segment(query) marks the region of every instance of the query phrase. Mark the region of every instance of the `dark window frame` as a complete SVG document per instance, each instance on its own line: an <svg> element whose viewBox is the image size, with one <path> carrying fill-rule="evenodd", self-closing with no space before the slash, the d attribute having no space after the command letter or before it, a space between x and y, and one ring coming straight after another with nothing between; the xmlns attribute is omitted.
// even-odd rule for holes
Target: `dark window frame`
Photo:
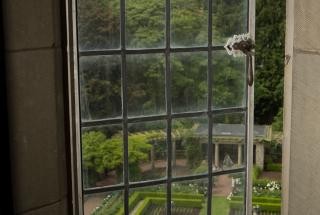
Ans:
<svg viewBox="0 0 320 215"><path fill-rule="evenodd" d="M165 48L147 49L126 49L125 22L125 0L120 0L120 49L108 50L86 51L79 51L77 44L77 0L69 0L67 3L67 14L69 58L68 57L69 71L69 93L70 109L71 148L73 188L73 210L75 214L81 214L83 210L83 195L88 194L99 193L118 190L124 190L124 204L125 214L129 214L129 188L143 187L147 186L163 184L167 184L167 214L171 215L171 185L173 182L194 180L197 179L208 179L208 187L207 214L211 214L212 194L212 179L216 176L241 172L245 172L246 185L245 194L245 208L246 214L250 214L251 210L251 186L252 150L253 120L253 91L247 86L246 102L247 106L213 109L212 106L212 74L214 74L212 63L212 56L214 51L224 50L224 47L220 45L212 45L212 7L215 0L208 0L208 45L204 47L200 46L187 48L170 48L171 33L170 24L171 20L170 9L171 11L170 0L166 0L165 4L166 16L165 39ZM102 56L104 55L120 55L121 57L122 114L122 118L114 118L97 120L93 120L80 122L79 87L78 76L79 58L83 56ZM106 125L114 124L115 123L122 123L123 131L124 157L124 176L123 184L104 187L100 187L83 189L82 185L81 166L81 129L87 127ZM128 117L127 103L126 56L132 54L150 54L153 53L161 53L165 55L165 78L166 114L148 116ZM128 124L135 122L146 122L161 119L167 121L167 145L168 149L167 166L167 177L164 179L136 182L130 183L128 173L128 149L128 130ZM170 53L185 52L197 52L204 51L208 53L208 70L207 77L208 91L207 110L181 113L172 113L171 106L171 88ZM172 119L187 117L203 116L204 114L208 116L208 173L190 176L172 177L172 154L171 131ZM217 171L212 170L213 153L209 153L213 150L212 134L213 116L228 113L243 113L245 117L246 130L245 135L245 167L227 170ZM250 34L254 36L254 20L255 0L247 0L248 9L247 10L247 29Z"/></svg>

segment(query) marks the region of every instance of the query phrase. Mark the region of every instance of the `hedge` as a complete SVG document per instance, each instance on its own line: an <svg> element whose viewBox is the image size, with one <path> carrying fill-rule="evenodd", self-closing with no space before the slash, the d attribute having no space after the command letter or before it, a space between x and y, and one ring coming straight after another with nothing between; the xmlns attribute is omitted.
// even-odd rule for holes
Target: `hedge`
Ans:
<svg viewBox="0 0 320 215"><path fill-rule="evenodd" d="M280 163L267 163L266 167L266 171L281 172L282 170L282 164Z"/></svg>
<svg viewBox="0 0 320 215"><path fill-rule="evenodd" d="M255 206L259 206L259 207L261 211L270 212L280 212L281 208L281 204L279 203L269 203L253 202L252 205ZM244 205L243 201L230 201L230 207L231 209L242 210L244 206Z"/></svg>
<svg viewBox="0 0 320 215"><path fill-rule="evenodd" d="M277 198L265 197L252 197L253 204L254 203L281 203L281 198ZM238 201L243 202L244 200L245 199L241 196L236 196L232 197L231 201Z"/></svg>
<svg viewBox="0 0 320 215"><path fill-rule="evenodd" d="M137 205L139 201L143 200L143 198L146 198L141 206L145 204L148 204L144 202L147 198L149 202L148 205L151 201L154 204L160 204L165 203L167 194L163 192L135 192L130 196L129 201L129 211L133 210L136 205ZM179 193L175 193L172 195L174 204L181 207L193 207L202 208L203 196L202 194L195 194ZM124 215L124 208L122 207L116 215Z"/></svg>
<svg viewBox="0 0 320 215"><path fill-rule="evenodd" d="M136 210L135 213L135 215L143 215L151 204L159 205L161 206L166 204L166 199L164 198L148 197L143 200L143 201ZM198 208L202 208L202 201L200 200L182 199L173 199L173 204L179 207L187 207Z"/></svg>

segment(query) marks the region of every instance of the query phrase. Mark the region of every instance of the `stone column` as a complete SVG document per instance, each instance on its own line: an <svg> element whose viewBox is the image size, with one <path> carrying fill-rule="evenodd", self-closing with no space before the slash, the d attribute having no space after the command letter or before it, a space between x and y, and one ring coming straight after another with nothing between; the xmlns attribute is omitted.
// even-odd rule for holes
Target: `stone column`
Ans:
<svg viewBox="0 0 320 215"><path fill-rule="evenodd" d="M214 166L219 167L219 144L217 143L215 143L215 158L214 156L215 160L214 158L215 164L216 165Z"/></svg>
<svg viewBox="0 0 320 215"><path fill-rule="evenodd" d="M238 143L238 165L241 165L242 163L242 144L240 143Z"/></svg>
<svg viewBox="0 0 320 215"><path fill-rule="evenodd" d="M63 69L63 57L64 49L61 38L63 37L61 24L63 20L64 6L62 1L50 0L32 0L28 1L12 0L2 0L5 46L5 51L7 80L9 132L10 136L14 214L28 215L33 214L64 215L68 214L67 164L66 147L70 147L65 135L68 131L68 122L63 114L67 113L64 97L67 90L63 90L64 76L68 71Z"/></svg>
<svg viewBox="0 0 320 215"><path fill-rule="evenodd" d="M256 146L256 166L260 167L263 171L264 167L264 144L262 143L257 143Z"/></svg>

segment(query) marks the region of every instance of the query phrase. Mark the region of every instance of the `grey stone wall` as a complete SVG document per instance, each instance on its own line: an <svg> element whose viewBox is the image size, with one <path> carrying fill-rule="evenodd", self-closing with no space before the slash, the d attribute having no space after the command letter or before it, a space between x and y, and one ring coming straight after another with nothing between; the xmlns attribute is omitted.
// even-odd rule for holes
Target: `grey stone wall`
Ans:
<svg viewBox="0 0 320 215"><path fill-rule="evenodd" d="M62 215L67 213L67 196L64 116L62 67L61 34L60 24L61 18L59 0L2 0L3 7L7 73L8 100L10 140L14 199L15 214L57 214Z"/></svg>
<svg viewBox="0 0 320 215"><path fill-rule="evenodd" d="M283 202L282 215L318 215L320 210L320 169L319 167L320 161L320 68L320 0L287 0L286 52L287 58L285 73L284 133L283 156Z"/></svg>

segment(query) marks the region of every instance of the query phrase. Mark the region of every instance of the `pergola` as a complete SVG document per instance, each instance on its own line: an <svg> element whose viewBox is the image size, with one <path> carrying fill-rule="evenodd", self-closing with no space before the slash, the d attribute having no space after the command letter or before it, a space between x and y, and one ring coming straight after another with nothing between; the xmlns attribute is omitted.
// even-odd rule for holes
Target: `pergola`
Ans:
<svg viewBox="0 0 320 215"><path fill-rule="evenodd" d="M243 124L214 124L213 127L214 160L214 165L219 168L220 157L220 153L219 155L221 145L237 145L237 164L241 165L243 160L242 153L243 148L245 143L245 128ZM176 158L176 142L184 138L188 135L190 136L199 138L199 144L207 144L207 139L208 129L207 124L199 124L191 129L179 129L173 130L172 135L172 162L175 166ZM255 164L263 169L264 167L264 145L263 140L271 140L272 134L272 130L271 126L265 125L254 125L254 131L255 159ZM154 130L151 131L139 132L150 136L150 142L152 145L150 152L150 157L151 167L154 168L155 164L155 141L166 141L166 135L164 131Z"/></svg>

